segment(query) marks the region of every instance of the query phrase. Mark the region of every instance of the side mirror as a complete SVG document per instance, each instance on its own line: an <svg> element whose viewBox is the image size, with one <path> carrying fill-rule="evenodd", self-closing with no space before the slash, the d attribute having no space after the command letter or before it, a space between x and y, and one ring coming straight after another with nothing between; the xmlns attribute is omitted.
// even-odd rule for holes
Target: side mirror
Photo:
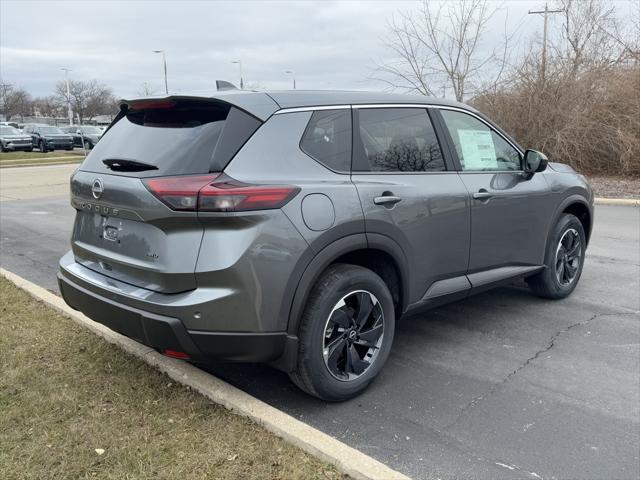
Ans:
<svg viewBox="0 0 640 480"><path fill-rule="evenodd" d="M547 167L548 163L548 158L542 153L535 150L529 149L525 151L523 162L523 169L525 173L531 176L535 173L544 171Z"/></svg>

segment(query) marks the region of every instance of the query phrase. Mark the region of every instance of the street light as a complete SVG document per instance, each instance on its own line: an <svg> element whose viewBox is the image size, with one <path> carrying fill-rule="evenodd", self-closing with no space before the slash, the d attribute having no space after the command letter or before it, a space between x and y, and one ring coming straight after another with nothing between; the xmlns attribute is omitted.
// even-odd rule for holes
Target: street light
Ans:
<svg viewBox="0 0 640 480"><path fill-rule="evenodd" d="M240 81L240 89L243 89L244 85L243 84L242 62L240 61L233 61L230 63L234 64L238 64L239 65Z"/></svg>
<svg viewBox="0 0 640 480"><path fill-rule="evenodd" d="M163 63L164 69L164 74L165 92L168 96L168 91L167 72L167 68L165 52L164 50L154 50L153 53L158 53L162 54Z"/></svg>
<svg viewBox="0 0 640 480"><path fill-rule="evenodd" d="M73 125L73 119L71 106L70 95L70 88L69 83L68 72L72 71L71 69L67 68L61 68L61 70L65 71L66 90L67 100L68 111L69 125Z"/></svg>
<svg viewBox="0 0 640 480"><path fill-rule="evenodd" d="M295 72L291 70L287 70L286 69L285 74L289 74L293 75L293 89L296 89L296 85Z"/></svg>

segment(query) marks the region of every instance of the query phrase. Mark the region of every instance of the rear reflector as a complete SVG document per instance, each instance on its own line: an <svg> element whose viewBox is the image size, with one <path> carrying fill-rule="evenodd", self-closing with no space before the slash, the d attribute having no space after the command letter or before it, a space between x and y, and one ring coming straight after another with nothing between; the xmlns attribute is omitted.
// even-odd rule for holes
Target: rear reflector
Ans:
<svg viewBox="0 0 640 480"><path fill-rule="evenodd" d="M271 209L281 208L299 192L299 187L284 185L257 185L241 183L224 174L211 174L208 175L164 177L144 179L143 182L150 192L173 210L190 211L225 212L232 212Z"/></svg>
<svg viewBox="0 0 640 480"><path fill-rule="evenodd" d="M183 352L168 349L164 349L162 353L166 356L174 358L187 360L191 358L190 357L189 355Z"/></svg>

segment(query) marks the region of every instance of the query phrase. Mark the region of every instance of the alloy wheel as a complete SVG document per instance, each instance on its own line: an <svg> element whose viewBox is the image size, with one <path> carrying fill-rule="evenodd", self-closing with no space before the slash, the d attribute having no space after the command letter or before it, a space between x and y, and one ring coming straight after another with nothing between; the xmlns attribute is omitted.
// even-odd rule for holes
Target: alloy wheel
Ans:
<svg viewBox="0 0 640 480"><path fill-rule="evenodd" d="M323 339L323 355L325 364L331 375L338 380L349 381L356 379L365 373L375 361L379 353L384 335L384 315L379 301L372 293L362 290L357 290L346 295L338 301L332 310L326 322Z"/></svg>
<svg viewBox="0 0 640 480"><path fill-rule="evenodd" d="M576 229L570 228L564 232L560 240L556 252L555 263L556 277L561 286L566 286L572 283L575 279L579 270L580 264L582 257L582 249L580 237Z"/></svg>

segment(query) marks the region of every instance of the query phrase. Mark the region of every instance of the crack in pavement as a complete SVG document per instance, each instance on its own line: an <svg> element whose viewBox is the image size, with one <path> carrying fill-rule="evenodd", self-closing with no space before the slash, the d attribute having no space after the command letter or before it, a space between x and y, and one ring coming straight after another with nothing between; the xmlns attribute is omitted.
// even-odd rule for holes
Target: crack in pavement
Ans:
<svg viewBox="0 0 640 480"><path fill-rule="evenodd" d="M500 381L493 384L488 392L475 397L459 410L460 412L454 421L443 427L443 430L447 430L456 424L467 412L475 407L478 403L494 394L498 388L506 383L517 374L537 359L542 355L550 351L555 345L556 340L563 334L568 332L574 328L586 325L598 318L603 316L616 315L637 315L640 311L628 312L607 312L595 314L587 320L572 324L558 331L551 336L546 347L538 351L532 356L528 358L514 370L507 375Z"/></svg>

